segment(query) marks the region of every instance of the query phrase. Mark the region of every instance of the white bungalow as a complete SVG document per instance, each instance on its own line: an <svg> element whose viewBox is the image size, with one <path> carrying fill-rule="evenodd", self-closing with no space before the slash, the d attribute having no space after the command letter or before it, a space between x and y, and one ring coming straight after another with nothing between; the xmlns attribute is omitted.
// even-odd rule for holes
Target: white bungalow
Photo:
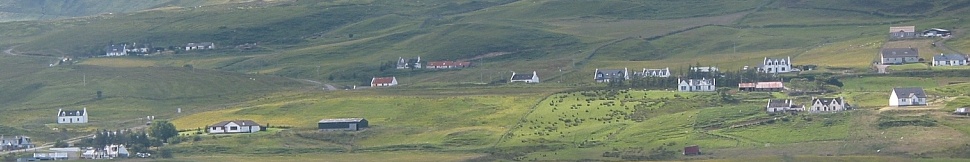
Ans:
<svg viewBox="0 0 970 162"><path fill-rule="evenodd" d="M910 106L927 105L927 97L925 92L922 88L914 87L909 88L893 88L891 95L889 99L889 105L894 107L905 106Z"/></svg>
<svg viewBox="0 0 970 162"><path fill-rule="evenodd" d="M251 133L260 131L263 128L259 124L253 121L249 120L235 120L231 121L224 121L208 126L208 132L211 134L234 133Z"/></svg>

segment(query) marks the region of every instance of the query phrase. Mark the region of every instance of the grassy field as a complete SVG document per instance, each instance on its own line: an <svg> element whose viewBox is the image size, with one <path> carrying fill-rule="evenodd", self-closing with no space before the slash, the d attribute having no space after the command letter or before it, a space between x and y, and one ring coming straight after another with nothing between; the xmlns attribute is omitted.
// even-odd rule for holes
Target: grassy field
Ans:
<svg viewBox="0 0 970 162"><path fill-rule="evenodd" d="M839 79L846 85L830 96L844 96L858 111L826 114L770 115L763 112L766 98L788 98L783 94L739 94L740 103L726 103L715 93L688 93L664 91L608 90L575 91L605 86L593 83L589 76L596 68L672 68L675 74L690 65L717 66L726 71L755 66L765 57L792 57L794 65L816 65L833 73L820 72L819 77L867 71L880 47L919 48L924 58L943 52L930 44L938 39L885 41L887 26L916 25L918 30L934 27L954 29L958 34L945 43L960 52L970 48L961 31L970 25L961 19L970 3L952 0L925 2L859 0L785 1L637 1L609 0L597 1L426 0L420 1L274 1L270 3L241 1L156 1L122 8L131 9L163 7L152 11L99 14L116 10L78 11L72 13L96 16L73 19L0 23L0 48L16 53L55 56L80 56L78 64L49 67L54 58L0 55L0 132L33 135L38 142L56 139L54 127L78 135L100 129L114 129L143 124L143 116L152 115L172 120L179 129L195 129L224 120L248 119L273 126L292 127L249 135L217 136L201 135L201 140L166 146L178 153L177 161L299 161L311 160L358 161L563 160L670 160L753 161L910 161L912 157L950 158L957 153L943 151L967 142L967 120L944 113L968 105L966 77L929 78L872 76ZM145 57L85 58L102 52L104 45L129 42L149 43L159 47L177 47L189 42L214 42L222 49L198 52L175 52ZM870 110L883 107L892 87L924 87L931 95L953 97L941 100L943 109L908 112ZM419 57L426 61L468 59L475 67L457 70L394 70L382 65L398 57ZM373 127L361 132L316 132L315 123L322 118L365 117ZM51 113L57 109L78 109L86 107L91 111L91 124L68 126L52 124ZM364 84L375 76L396 76L401 87L330 91L319 91L326 83L342 89ZM502 84L514 72L537 71L541 84ZM700 144L706 153L697 157L679 156L680 147ZM953 69L912 64L890 67L895 71L930 69L938 71ZM884 123L915 119L935 126L906 125L886 127ZM37 2L37 6L53 6L46 13L69 12L58 2ZM234 49L234 45L258 42L257 50ZM800 103L810 97L793 96ZM36 18L24 13L20 18Z"/></svg>

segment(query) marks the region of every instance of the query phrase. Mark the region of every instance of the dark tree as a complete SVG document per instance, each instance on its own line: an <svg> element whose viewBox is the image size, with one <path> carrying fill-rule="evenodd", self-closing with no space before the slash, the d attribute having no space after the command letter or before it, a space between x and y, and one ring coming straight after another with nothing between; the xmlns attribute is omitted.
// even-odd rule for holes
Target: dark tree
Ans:
<svg viewBox="0 0 970 162"><path fill-rule="evenodd" d="M164 142L168 140L169 138L174 137L178 134L178 131L175 126L167 121L161 120L163 121L153 121L153 122L150 128L151 133L152 137L156 138Z"/></svg>

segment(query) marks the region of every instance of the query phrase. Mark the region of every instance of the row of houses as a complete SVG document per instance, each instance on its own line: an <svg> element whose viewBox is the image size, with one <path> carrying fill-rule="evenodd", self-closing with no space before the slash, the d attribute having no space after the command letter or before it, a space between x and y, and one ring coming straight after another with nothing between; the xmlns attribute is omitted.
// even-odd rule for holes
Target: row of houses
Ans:
<svg viewBox="0 0 970 162"><path fill-rule="evenodd" d="M536 70L531 73L517 73L513 71L511 76L508 81L510 83L522 82L523 83L539 83L540 80ZM398 85L398 80L394 76L390 77L373 77L370 83L370 87L385 87L394 86Z"/></svg>
<svg viewBox="0 0 970 162"><path fill-rule="evenodd" d="M259 124L251 120L232 120L228 121L223 121L207 126L209 128L206 129L209 134L222 134L245 133L254 133L260 131L265 131L267 127ZM319 130L348 130L355 131L369 128L369 124L367 120L363 118L339 118L335 119L322 119L317 124Z"/></svg>
<svg viewBox="0 0 970 162"><path fill-rule="evenodd" d="M466 68L471 66L471 62L465 61L431 61L426 63L428 64L422 67L422 62L420 57L413 58L409 58L399 57L399 58L396 64L396 69L411 69L409 68L419 69L423 68L430 69L447 69Z"/></svg>
<svg viewBox="0 0 970 162"><path fill-rule="evenodd" d="M814 113L825 112L833 112L846 110L849 108L843 97L833 98L815 98L814 96L811 102L812 106L808 108L804 105L795 104L791 99L787 99L773 100L769 99L766 106L766 112L770 113L789 112L801 112L805 111Z"/></svg>
<svg viewBox="0 0 970 162"><path fill-rule="evenodd" d="M146 54L159 51L164 50L164 48L155 48L150 44L144 44L132 43L130 44L126 43L121 44L113 44L105 46L104 51L105 51L105 55L110 57L115 56L126 56L132 54ZM199 43L187 43L184 47L180 47L186 51L197 50L202 50L215 49L216 45L211 42L203 42Z"/></svg>
<svg viewBox="0 0 970 162"><path fill-rule="evenodd" d="M850 106L843 97L833 98L818 98L812 97L811 106L808 107L794 103L791 99L787 99L773 100L769 99L764 110L769 113L788 112L800 112L805 111L814 113L823 112L833 112L847 110L851 107ZM922 106L927 105L927 96L924 90L918 87L907 87L905 88L893 88L888 101L890 106L894 107L915 106Z"/></svg>

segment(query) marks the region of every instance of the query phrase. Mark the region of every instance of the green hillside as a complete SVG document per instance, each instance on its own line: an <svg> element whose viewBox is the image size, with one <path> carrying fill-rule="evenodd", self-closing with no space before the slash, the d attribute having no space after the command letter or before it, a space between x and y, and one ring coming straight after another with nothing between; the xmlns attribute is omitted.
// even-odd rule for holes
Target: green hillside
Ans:
<svg viewBox="0 0 970 162"><path fill-rule="evenodd" d="M547 0L297 1L193 0L112 1L0 1L0 20L42 20L0 22L0 130L0 134L25 134L42 143L84 135L97 130L112 130L144 125L146 115L172 121L182 132L175 142L156 149L175 152L177 161L230 161L244 154L252 161L302 161L333 157L337 161L371 161L377 159L396 161L489 161L500 160L567 161L676 160L773 161L905 161L915 158L970 158L965 151L970 140L970 119L948 114L970 102L963 91L970 90L968 67L929 67L926 62L889 67L890 74L875 74L872 65L881 47L918 47L923 58L947 51L970 52L970 38L963 36L970 24L962 17L970 12L970 2L955 0L926 1L832 0L689 0L677 1L583 0L565 1ZM633 70L669 67L675 75L690 75L684 69L695 65L721 67L718 92L694 93L668 91L676 78L631 80L621 83L595 83L590 77L596 69L626 68ZM790 99L807 105L813 97L845 97L855 110L832 113L766 114L764 104L770 99ZM890 88L907 86L923 86L931 97L929 106L904 109L885 107ZM248 135L209 135L197 131L211 123L247 118L272 127L267 131ZM791 57L794 65L812 65L813 71L775 75L749 75L737 69L755 66L766 57ZM887 41L887 27L915 25L920 30L939 27L956 31L953 37ZM784 80L789 89L812 90L809 95L783 93L737 92L734 85L740 79ZM373 127L359 132L318 132L315 123L322 118L365 117ZM396 59L415 57L428 61L455 60L472 62L472 67L461 69L395 69ZM143 56L103 57L105 45L123 43L149 44L165 52ZM53 114L57 109L90 109L91 124L53 125ZM506 83L512 73L538 72L541 84ZM398 87L369 88L372 77L396 76ZM180 47L192 42L215 42L217 49L185 51ZM705 153L699 156L682 156L682 147L700 144ZM74 59L59 64L61 57Z"/></svg>

